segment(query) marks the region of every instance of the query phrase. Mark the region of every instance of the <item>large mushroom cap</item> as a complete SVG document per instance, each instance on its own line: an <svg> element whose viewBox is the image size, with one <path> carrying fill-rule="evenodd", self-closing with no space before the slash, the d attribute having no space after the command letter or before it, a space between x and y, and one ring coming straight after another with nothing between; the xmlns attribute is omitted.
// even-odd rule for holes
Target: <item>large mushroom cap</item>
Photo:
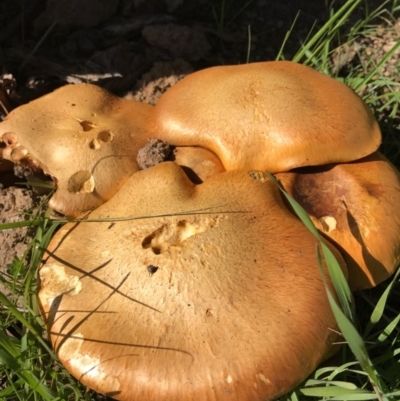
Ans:
<svg viewBox="0 0 400 401"><path fill-rule="evenodd" d="M114 195L131 174L137 171L136 153L147 139L145 127L153 106L119 98L96 86L88 84L78 85L67 85L50 94L12 111L0 125L0 137L6 145L3 153L3 157L17 163L24 163L42 170L56 179L57 191L51 199L50 206L62 213L75 216L84 211L94 209Z"/></svg>
<svg viewBox="0 0 400 401"><path fill-rule="evenodd" d="M273 172L287 171L296 167L350 161L361 158L375 151L381 142L381 135L378 125L371 112L359 97L347 86L308 67L291 62L279 61L209 68L189 75L167 91L155 106L151 129L153 136L177 146L202 146L211 150L218 155L226 169L251 168Z"/></svg>
<svg viewBox="0 0 400 401"><path fill-rule="evenodd" d="M236 171L218 174L197 186L191 183L178 165L167 162L133 175L114 197L91 214L90 219L162 214L174 212L187 214L126 221L87 222L66 225L56 234L49 248L50 257L40 270L41 287L39 297L55 350L69 371L82 382L97 391L125 401L197 401L201 400L240 401L270 400L290 390L309 375L327 354L337 337L337 326L329 305L316 258L316 240L298 220L283 205L279 192L271 182L262 183L251 178L246 172ZM200 208L203 212L189 213Z"/></svg>
<svg viewBox="0 0 400 401"><path fill-rule="evenodd" d="M378 151L371 155L356 162L301 169L295 172L281 173L276 175L283 186L305 209L318 229L339 248L348 266L350 287L354 290L358 290L373 287L389 277L400 263L400 174L392 164Z"/></svg>

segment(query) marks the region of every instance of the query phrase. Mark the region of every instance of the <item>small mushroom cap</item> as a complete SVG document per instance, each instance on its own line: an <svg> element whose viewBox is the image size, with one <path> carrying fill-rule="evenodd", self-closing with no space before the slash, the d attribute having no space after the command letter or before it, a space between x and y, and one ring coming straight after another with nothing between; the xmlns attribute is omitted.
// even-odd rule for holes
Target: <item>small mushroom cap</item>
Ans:
<svg viewBox="0 0 400 401"><path fill-rule="evenodd" d="M137 169L136 152L147 141L146 126L153 107L149 105L119 98L94 85L86 84L67 85L26 105L19 107L10 113L0 125L0 137L6 145L3 157L16 163L23 163L39 169L55 178L57 185L57 190L50 202L50 206L63 214L75 216L84 211L94 209L109 199Z"/></svg>
<svg viewBox="0 0 400 401"><path fill-rule="evenodd" d="M373 152L380 146L381 136L379 127L371 112L361 99L347 86L306 66L285 61L207 68L187 76L163 94L155 107L150 129L153 136L177 146L202 146L215 152L227 170L246 168L276 172L286 171L298 167L356 160Z"/></svg>
<svg viewBox="0 0 400 401"><path fill-rule="evenodd" d="M114 197L91 214L88 219L116 218L176 213L180 215L120 221L86 222L66 225L57 233L49 247L50 257L40 270L41 287L39 296L54 348L67 369L84 384L97 391L125 401L207 400L240 401L271 400L295 387L315 369L337 339L337 326L329 305L316 258L316 238L284 207L278 189L269 181L262 183L251 178L246 171L233 171L216 175L199 185L194 185L176 163L166 162L134 174Z"/></svg>
<svg viewBox="0 0 400 401"><path fill-rule="evenodd" d="M200 147L187 146L183 147L171 147L168 143L156 138L149 138L144 147L138 150L137 157L138 166L142 170L152 167L164 161L173 161L182 167L192 182L199 184L208 178L225 170L219 158L210 150Z"/></svg>
<svg viewBox="0 0 400 401"><path fill-rule="evenodd" d="M203 182L212 176L226 171L218 157L214 153L207 149L200 147L195 147L189 146L187 147L176 147L173 152L173 161L182 167L194 183L198 183Z"/></svg>
<svg viewBox="0 0 400 401"><path fill-rule="evenodd" d="M378 151L371 155L356 162L301 169L296 172L281 173L276 175L286 191L300 203L309 215L317 228L336 245L341 252L348 266L350 286L354 291L373 287L389 277L400 263L400 174L392 164Z"/></svg>

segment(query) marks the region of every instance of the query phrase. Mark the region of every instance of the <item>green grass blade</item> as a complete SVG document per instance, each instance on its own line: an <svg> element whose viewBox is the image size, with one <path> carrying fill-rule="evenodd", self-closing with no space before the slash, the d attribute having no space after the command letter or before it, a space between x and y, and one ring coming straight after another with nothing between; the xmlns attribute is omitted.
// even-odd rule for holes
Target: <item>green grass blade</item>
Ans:
<svg viewBox="0 0 400 401"><path fill-rule="evenodd" d="M44 400L49 401L53 400L54 394L42 383L39 380L30 370L21 369L20 360L21 350L17 348L14 341L13 341L0 329L0 360L17 375L32 389L37 392L42 396Z"/></svg>
<svg viewBox="0 0 400 401"><path fill-rule="evenodd" d="M300 390L301 393L308 396L319 397L332 397L339 396L344 397L340 399L351 400L349 399L356 400L366 399L365 400L377 399L377 396L372 394L372 395L365 391L358 389L353 390L340 387L333 386L329 386L310 388L305 388ZM369 398L360 398L361 395L368 397Z"/></svg>
<svg viewBox="0 0 400 401"><path fill-rule="evenodd" d="M8 299L1 291L0 293L0 303L7 307L10 312L32 333L46 350L52 357L53 359L57 359L55 355L43 339L40 333L36 329L12 303Z"/></svg>
<svg viewBox="0 0 400 401"><path fill-rule="evenodd" d="M286 33L283 41L276 57L275 60L282 60L284 59L283 55L283 51L290 36L296 24L300 14L300 11L298 11L290 27L288 32Z"/></svg>
<svg viewBox="0 0 400 401"><path fill-rule="evenodd" d="M385 55L379 62L370 72L357 86L353 88L356 92L360 91L362 87L373 80L373 76L377 74L382 67L388 62L400 47L400 41L399 41L391 48L392 49L385 54Z"/></svg>
<svg viewBox="0 0 400 401"><path fill-rule="evenodd" d="M283 189L275 178L269 173L265 172L266 175L275 183L287 200L299 218L308 229L316 238L320 242L321 246L331 279L341 303L342 307L349 319L354 320L353 313L351 305L352 297L347 281L339 264L332 252L325 244L321 236L308 215L298 202L287 193Z"/></svg>
<svg viewBox="0 0 400 401"><path fill-rule="evenodd" d="M303 59L307 52L311 52L311 54L317 53L320 49L319 47L325 46L326 41L322 41L322 46L321 44L318 48L318 43L330 32L337 32L339 26L342 26L349 17L354 11L358 5L363 1L361 0L348 0L338 11L334 13L331 17L314 36L303 45L301 50L294 56L293 61L299 62ZM304 63L306 64L310 57Z"/></svg>
<svg viewBox="0 0 400 401"><path fill-rule="evenodd" d="M38 219L36 220L30 220L20 221L9 223L0 223L0 230L14 229L16 228L27 227L36 226L40 224L40 220Z"/></svg>
<svg viewBox="0 0 400 401"><path fill-rule="evenodd" d="M399 324L400 318L400 314L396 316L396 317L393 321L388 324L379 336L378 339L379 342L383 342L387 340L390 335L396 330Z"/></svg>
<svg viewBox="0 0 400 401"><path fill-rule="evenodd" d="M330 380L329 383L330 386L335 386L348 390L359 390L355 384L341 381L338 381ZM306 387L316 386L318 385L322 385L326 386L327 385L327 381L323 380L319 380L309 379L306 384Z"/></svg>
<svg viewBox="0 0 400 401"><path fill-rule="evenodd" d="M395 275L393 279L383 293L376 305L371 315L369 324L368 325L365 332L365 336L367 336L370 331L374 325L375 325L380 321L382 317L387 303L388 297L391 291L393 286L397 281L398 278L400 274L400 270L398 270Z"/></svg>
<svg viewBox="0 0 400 401"><path fill-rule="evenodd" d="M364 341L350 321L342 311L337 304L331 292L327 289L328 298L334 315L337 321L339 327L347 343L350 348L363 369L367 372L374 382L378 382L372 363L369 358L368 353L366 349Z"/></svg>

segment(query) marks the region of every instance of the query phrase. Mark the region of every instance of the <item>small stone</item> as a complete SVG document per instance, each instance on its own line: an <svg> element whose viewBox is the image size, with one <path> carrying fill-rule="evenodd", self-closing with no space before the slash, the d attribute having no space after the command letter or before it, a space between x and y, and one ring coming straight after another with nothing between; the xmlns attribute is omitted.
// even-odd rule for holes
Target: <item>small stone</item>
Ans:
<svg viewBox="0 0 400 401"><path fill-rule="evenodd" d="M165 161L171 153L171 146L167 143L155 138L150 138L144 147L138 151L137 159L138 167L142 170L152 167L160 163Z"/></svg>

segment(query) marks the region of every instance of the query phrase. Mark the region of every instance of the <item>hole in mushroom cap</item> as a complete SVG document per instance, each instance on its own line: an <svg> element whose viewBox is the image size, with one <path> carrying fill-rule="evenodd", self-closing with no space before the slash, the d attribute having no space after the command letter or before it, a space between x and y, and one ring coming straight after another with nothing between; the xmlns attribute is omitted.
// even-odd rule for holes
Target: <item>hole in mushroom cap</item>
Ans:
<svg viewBox="0 0 400 401"><path fill-rule="evenodd" d="M3 133L2 140L5 144L6 143L7 146L11 146L15 145L18 141L18 138L16 134L12 132L8 132L4 134Z"/></svg>
<svg viewBox="0 0 400 401"><path fill-rule="evenodd" d="M101 143L102 142L106 143L110 142L114 139L114 135L111 131L107 130L103 130L105 131L102 131L97 134L97 138L92 139L89 144L90 149L94 149L96 150L100 149Z"/></svg>
<svg viewBox="0 0 400 401"><path fill-rule="evenodd" d="M147 271L148 271L150 276L152 276L159 268L158 266L152 265L148 265L147 267Z"/></svg>
<svg viewBox="0 0 400 401"><path fill-rule="evenodd" d="M214 312L210 309L207 309L206 312L206 316L208 317L212 317L214 316Z"/></svg>
<svg viewBox="0 0 400 401"><path fill-rule="evenodd" d="M89 147L92 149L96 150L100 149L100 143L97 138L95 138L89 143Z"/></svg>
<svg viewBox="0 0 400 401"><path fill-rule="evenodd" d="M101 145L101 142L107 143L111 142L114 138L114 134L110 131L109 130L105 130L100 132L99 132L96 138L95 138L89 143L89 147L92 149L96 150L100 149Z"/></svg>
<svg viewBox="0 0 400 401"><path fill-rule="evenodd" d="M79 122L83 130L84 131L86 132L92 130L95 126L96 125L92 122L85 120Z"/></svg>
<svg viewBox="0 0 400 401"><path fill-rule="evenodd" d="M94 177L89 171L85 170L81 170L73 174L70 178L68 182L68 188L69 192L74 193L89 193L93 192L95 185Z"/></svg>
<svg viewBox="0 0 400 401"><path fill-rule="evenodd" d="M111 131L107 130L106 130L99 132L98 137L97 135L98 140L103 142L107 143L112 141L114 137L114 135Z"/></svg>
<svg viewBox="0 0 400 401"><path fill-rule="evenodd" d="M192 222L185 220L181 220L174 224L165 224L145 238L142 242L142 247L145 249L151 248L154 254L158 255L168 250L172 246L177 246L190 237L204 232L208 229L218 226L220 221L226 218L226 217L221 216L213 218L198 218Z"/></svg>

